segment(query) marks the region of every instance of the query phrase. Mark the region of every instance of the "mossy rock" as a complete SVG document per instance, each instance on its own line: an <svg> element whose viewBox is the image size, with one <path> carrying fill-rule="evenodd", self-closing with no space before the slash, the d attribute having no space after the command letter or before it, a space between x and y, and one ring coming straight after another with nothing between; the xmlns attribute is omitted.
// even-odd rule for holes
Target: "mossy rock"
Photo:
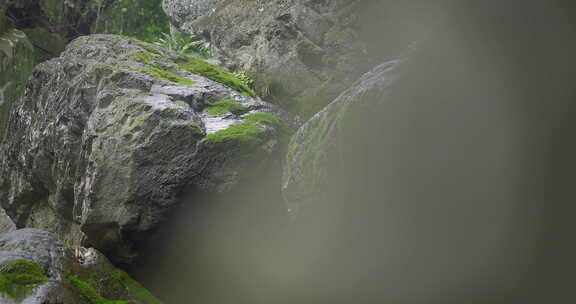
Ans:
<svg viewBox="0 0 576 304"><path fill-rule="evenodd" d="M326 189L330 188L329 182L334 167L338 167L342 152L346 144L345 131L354 129L362 111L370 111L370 106L385 96L385 91L395 79L394 71L399 61L392 61L383 63L364 75L335 100L316 114L297 130L292 137L288 146L283 176L282 190L287 203L294 212L302 206L316 202L322 202Z"/></svg>
<svg viewBox="0 0 576 304"><path fill-rule="evenodd" d="M39 263L26 260L15 260L13 261L7 262L0 265L0 294L3 294L8 297L17 300L21 300L31 293L33 289L44 283L48 280L43 266Z"/></svg>
<svg viewBox="0 0 576 304"><path fill-rule="evenodd" d="M241 115L249 111L249 108L234 100L229 98L224 98L226 99L221 99L216 101L212 103L206 108L206 112L212 115L218 116L230 113L236 115Z"/></svg>
<svg viewBox="0 0 576 304"><path fill-rule="evenodd" d="M57 56L64 50L67 43L66 41L56 34L50 32L44 28L38 27L37 28L27 29L22 30L27 36L31 43L34 47L35 51L35 57L38 62L44 61Z"/></svg>
<svg viewBox="0 0 576 304"><path fill-rule="evenodd" d="M21 31L13 29L0 34L0 142L2 142L10 110L13 104L24 90L26 82L34 67L37 62L35 51L26 34Z"/></svg>
<svg viewBox="0 0 576 304"><path fill-rule="evenodd" d="M13 108L5 145L1 156L8 161L0 166L0 176L11 176L1 180L0 203L17 223L57 232L75 245L88 244L100 250L115 263L131 263L135 255L134 248L161 224L178 202L183 190L193 186L208 194L230 191L239 185L241 180L276 164L287 125L293 125L293 118L279 108L213 80L230 75L212 66L198 63L208 70L206 77L181 68L192 62L177 62L175 53L154 48L139 40L111 35L91 35L78 38L68 45L60 57L39 64L29 79L26 93ZM48 185L41 185L29 179L38 179L40 174L55 182ZM38 146L42 150L26 157L6 157L23 153ZM55 116L67 121L62 124L54 124ZM70 221L72 208L77 214L74 223ZM39 144L38 140L52 141L51 145ZM40 129L45 135L41 138L34 136ZM71 207L73 202L91 202ZM27 200L32 192L35 200ZM126 211L118 214L118 207ZM107 299L120 299L103 295Z"/></svg>
<svg viewBox="0 0 576 304"><path fill-rule="evenodd" d="M227 86L246 96L255 97L255 93L242 81L236 77L231 73L223 71L222 69L203 60L190 56L182 54L174 58L174 59L180 68L190 72L207 78Z"/></svg>

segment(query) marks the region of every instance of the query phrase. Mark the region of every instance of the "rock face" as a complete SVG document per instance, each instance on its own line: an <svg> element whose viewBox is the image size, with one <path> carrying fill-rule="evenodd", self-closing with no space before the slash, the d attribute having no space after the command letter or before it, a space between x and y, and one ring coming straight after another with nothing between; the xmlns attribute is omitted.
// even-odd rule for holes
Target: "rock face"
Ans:
<svg viewBox="0 0 576 304"><path fill-rule="evenodd" d="M208 15L213 11L220 1L218 0L203 0L199 1L187 0L184 1L180 0L165 0L162 5L165 12L167 12L175 25L184 28L189 27L196 20L201 17Z"/></svg>
<svg viewBox="0 0 576 304"><path fill-rule="evenodd" d="M297 0L249 1L237 0L223 1L164 0L164 8L174 24L181 30L188 33L205 33L227 63L234 69L249 71L255 74L256 82L263 94L278 104L288 105L293 111L308 116L318 111L358 78L370 66L365 46L360 40L357 30L359 25L358 6L359 1L340 0L334 1Z"/></svg>
<svg viewBox="0 0 576 304"><path fill-rule="evenodd" d="M33 46L25 33L16 29L11 29L4 31L0 31L0 142L4 134L5 126L8 116L10 107L24 89L25 83L36 62Z"/></svg>
<svg viewBox="0 0 576 304"><path fill-rule="evenodd" d="M289 118L275 107L251 97L252 91L231 75L195 58L162 51L150 44L109 35L94 35L80 38L71 43L60 57L38 65L30 79L24 96L12 110L3 151L1 170L0 203L18 227L34 227L56 232L61 238L74 244L84 243L99 249L109 256L124 261L132 256L131 249L134 243L144 239L162 221L184 192L193 188L197 191L220 192L233 188L239 181L258 175L273 159Z"/></svg>
<svg viewBox="0 0 576 304"><path fill-rule="evenodd" d="M89 0L57 1L49 0L34 1L28 0L8 0L0 2L0 142L3 138L6 124L11 106L23 92L28 78L35 65L41 62L57 56L63 51L66 43L73 38L90 33L91 24L96 20L97 2Z"/></svg>
<svg viewBox="0 0 576 304"><path fill-rule="evenodd" d="M119 301L113 303L127 303L154 304L160 302L122 271L114 268L103 255L93 249L79 248L75 251L65 247L56 241L56 236L47 232L36 229L21 229L0 235L0 299L2 303L13 304L19 303L34 304L75 304L112 303L106 299L114 299Z"/></svg>
<svg viewBox="0 0 576 304"><path fill-rule="evenodd" d="M339 158L346 143L342 130L352 132L356 129L350 121L358 118L356 112L373 106L373 102L377 102L385 99L387 90L397 77L394 72L395 67L399 65L399 61L383 63L364 75L347 90L343 92L340 96L298 129L290 141L283 176L283 193L289 209L292 214L296 214L299 209L311 202L323 201L327 189L336 185L329 185L330 175L339 171L331 172L339 162Z"/></svg>
<svg viewBox="0 0 576 304"><path fill-rule="evenodd" d="M13 222L3 209L0 208L0 234L14 230L16 228L14 223Z"/></svg>
<svg viewBox="0 0 576 304"><path fill-rule="evenodd" d="M0 2L0 142L4 134L4 130L11 106L23 93L28 77L36 64L58 56L64 49L66 44L78 36L94 33L121 33L142 38L148 38L158 36L160 31L168 32L168 24L167 17L161 12L160 1L147 1L143 4L124 1L106 0L6 0Z"/></svg>

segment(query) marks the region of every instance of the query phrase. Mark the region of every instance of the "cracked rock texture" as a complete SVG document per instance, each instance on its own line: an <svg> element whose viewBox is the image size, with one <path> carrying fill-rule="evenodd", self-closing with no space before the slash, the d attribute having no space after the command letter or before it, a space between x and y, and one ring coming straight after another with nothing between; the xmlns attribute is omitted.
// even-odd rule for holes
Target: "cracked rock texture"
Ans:
<svg viewBox="0 0 576 304"><path fill-rule="evenodd" d="M391 61L380 65L364 75L348 89L337 98L298 129L292 137L288 147L283 176L282 190L290 212L293 216L297 214L299 210L313 203L327 200L326 193L337 186L329 182L334 180L334 174L340 175L340 165L347 160L341 159L350 132L356 131L355 120L363 116L359 116L358 112L368 110L385 100L390 86L398 77L395 69L401 61Z"/></svg>
<svg viewBox="0 0 576 304"><path fill-rule="evenodd" d="M276 103L286 105L295 112L308 116L318 111L352 83L373 64L366 55L367 49L359 34L363 20L360 18L359 1L342 0L328 1L306 0L291 0L255 1L233 0L224 1L164 0L164 9L171 18L173 24L183 32L205 34L230 68L253 72L258 86L268 98Z"/></svg>
<svg viewBox="0 0 576 304"><path fill-rule="evenodd" d="M192 188L204 192L221 192L230 190L241 181L258 176L259 170L265 170L276 156L284 130L292 124L291 118L274 106L248 96L250 92L241 93L198 74L203 74L189 66L198 65L213 72L210 77L221 82L232 81L230 75L195 59L167 52L142 42L110 35L93 35L78 38L69 45L60 57L38 65L32 74L23 97L13 106L2 151L0 170L0 204L18 227L35 227L54 232L67 243L94 246L117 262L129 262L133 256L133 246L144 239L160 224L185 191ZM215 111L208 110L223 98L240 110L228 111L225 107Z"/></svg>
<svg viewBox="0 0 576 304"><path fill-rule="evenodd" d="M117 303L134 303L145 304L160 303L137 283L127 276L123 271L115 269L103 255L94 249L77 248L74 250L60 243L55 235L42 230L27 228L0 234L0 278L4 279L8 278L8 284L4 280L0 290L0 303L12 304L92 304L97 298L121 300ZM10 273L23 276L18 280L10 280ZM93 292L93 297L87 298L87 285ZM72 281L76 282L83 281L84 289Z"/></svg>

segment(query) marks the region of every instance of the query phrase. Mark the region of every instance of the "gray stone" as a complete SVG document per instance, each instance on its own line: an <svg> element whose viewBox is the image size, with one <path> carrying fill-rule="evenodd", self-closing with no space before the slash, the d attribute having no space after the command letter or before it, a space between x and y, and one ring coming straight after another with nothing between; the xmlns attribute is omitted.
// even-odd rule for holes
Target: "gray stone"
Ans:
<svg viewBox="0 0 576 304"><path fill-rule="evenodd" d="M0 203L18 227L36 227L54 232L65 241L77 245L81 243L96 247L111 257L129 261L133 255L131 246L147 237L165 218L170 209L177 204L179 195L190 187L207 192L228 191L247 176L255 176L272 161L278 150L282 126L292 124L290 117L274 106L233 90L219 83L184 70L182 64L194 59L179 56L142 42L109 35L94 35L79 38L70 44L60 57L39 65L33 73L24 96L13 108L3 149L0 184ZM212 115L207 110L213 102L228 97L247 110L238 115L230 113Z"/></svg>
<svg viewBox="0 0 576 304"><path fill-rule="evenodd" d="M336 97L372 65L366 53L366 46L359 38L357 30L359 24L358 1L343 0L329 1L296 0L248 1L240 0L216 1L164 0L164 8L174 24L182 31L192 34L206 34L222 59L230 68L247 71L253 73L261 94L279 104L289 105L294 112L308 116L316 112Z"/></svg>
<svg viewBox="0 0 576 304"><path fill-rule="evenodd" d="M109 298L128 301L132 303L145 303L135 292L135 288L126 288L121 281L115 281L119 276L123 276L125 281L131 280L125 273L114 268L106 258L96 250L77 247L73 249L58 242L55 235L45 231L27 228L13 231L0 235L0 277L2 274L2 270L15 263L26 263L36 265L43 270L45 277L41 282L31 284L11 283L12 293L8 294L0 290L0 302L10 304L91 304L84 296L82 290L74 286L70 278L72 275L76 280L81 280L92 287L95 293L105 295ZM143 289L136 282L132 281L132 286L136 286L141 293Z"/></svg>
<svg viewBox="0 0 576 304"><path fill-rule="evenodd" d="M293 216L297 214L298 210L311 203L318 202L325 200L326 192L335 185L328 185L329 181L334 178L330 176L338 171L331 171L342 161L338 159L346 142L342 134L343 130L354 130L354 127L348 124L351 119L354 108L363 107L369 107L372 102L386 99L387 90L397 77L394 72L400 61L392 61L381 64L363 76L341 95L299 128L292 138L289 144L283 175L282 191L289 211Z"/></svg>

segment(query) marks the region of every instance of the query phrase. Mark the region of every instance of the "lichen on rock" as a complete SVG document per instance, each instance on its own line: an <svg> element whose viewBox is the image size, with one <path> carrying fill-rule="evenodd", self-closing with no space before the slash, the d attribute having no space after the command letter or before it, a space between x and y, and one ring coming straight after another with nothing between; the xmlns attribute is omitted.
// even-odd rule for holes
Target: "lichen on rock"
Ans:
<svg viewBox="0 0 576 304"><path fill-rule="evenodd" d="M51 303L72 304L114 304L127 303L150 304L162 303L120 269L115 268L101 253L93 249L66 246L57 240L56 236L48 232L36 229L19 229L0 235L0 302L14 304L20 303L37 304Z"/></svg>
<svg viewBox="0 0 576 304"><path fill-rule="evenodd" d="M32 74L25 94L12 109L0 169L0 203L18 227L36 227L54 232L71 244L84 244L97 248L118 262L129 263L134 257L133 246L144 240L164 220L182 192L192 186L204 192L219 192L231 190L248 172L252 175L272 161L278 151L283 126L292 124L292 118L276 107L246 95L211 79L210 74L194 73L183 67L176 54L158 49L137 40L110 35L93 35L79 38L72 42L59 57L38 65ZM213 116L205 111L225 98L234 101L236 115ZM244 128L246 132L234 132Z"/></svg>

